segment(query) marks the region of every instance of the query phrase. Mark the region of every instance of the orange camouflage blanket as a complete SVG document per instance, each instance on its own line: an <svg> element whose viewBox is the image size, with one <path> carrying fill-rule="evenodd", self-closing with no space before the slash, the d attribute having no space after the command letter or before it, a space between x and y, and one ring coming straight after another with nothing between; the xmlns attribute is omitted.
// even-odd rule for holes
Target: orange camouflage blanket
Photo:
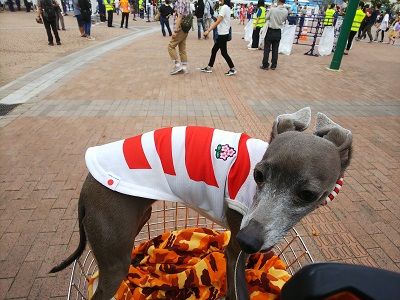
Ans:
<svg viewBox="0 0 400 300"><path fill-rule="evenodd" d="M131 264L127 278L122 283L114 297L116 299L133 299L137 300L152 299L177 299L181 300L204 299L218 299L225 296L226 290L226 263L223 251L228 244L230 237L230 231L220 232L204 228L192 228L164 233L157 237L141 244L133 250ZM272 252L265 254L257 253L249 257L246 268L246 277L251 300L268 299L279 299L280 291L283 285L290 277L286 270L286 265L276 256ZM98 274L95 274L89 282L89 299L93 294L93 285L96 285Z"/></svg>

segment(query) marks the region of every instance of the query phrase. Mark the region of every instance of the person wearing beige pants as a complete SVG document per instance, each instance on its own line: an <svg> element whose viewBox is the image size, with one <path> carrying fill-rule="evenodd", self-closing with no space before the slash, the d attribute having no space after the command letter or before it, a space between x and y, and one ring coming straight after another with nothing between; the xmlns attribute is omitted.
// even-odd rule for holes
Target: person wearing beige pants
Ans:
<svg viewBox="0 0 400 300"><path fill-rule="evenodd" d="M190 13L190 2L187 0L177 0L175 3L174 28L174 31L171 37L168 47L168 51L174 66L170 74L175 75L181 73L187 73L187 62L186 41L188 33L183 31L181 27L182 19ZM178 56L176 52L176 48L178 45L180 61L178 60Z"/></svg>
<svg viewBox="0 0 400 300"><path fill-rule="evenodd" d="M174 75L182 71L187 72L187 67L186 69L187 63L186 41L188 34L189 33L186 33L182 30L177 31L179 32L175 32L175 35L173 35L168 46L168 51L171 58L175 64L175 68L171 71L171 75ZM176 50L177 45L178 46L179 52L180 61L181 63L179 64L178 56Z"/></svg>

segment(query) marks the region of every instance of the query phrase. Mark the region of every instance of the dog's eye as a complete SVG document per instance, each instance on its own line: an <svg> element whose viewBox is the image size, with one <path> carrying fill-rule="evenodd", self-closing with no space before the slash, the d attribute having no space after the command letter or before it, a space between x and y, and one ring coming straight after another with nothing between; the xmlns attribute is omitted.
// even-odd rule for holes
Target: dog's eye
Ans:
<svg viewBox="0 0 400 300"><path fill-rule="evenodd" d="M318 195L314 192L309 190L304 190L298 193L299 198L305 202L312 202L317 199Z"/></svg>
<svg viewBox="0 0 400 300"><path fill-rule="evenodd" d="M264 175L260 170L256 169L254 171L254 178L257 184L262 184L264 181Z"/></svg>

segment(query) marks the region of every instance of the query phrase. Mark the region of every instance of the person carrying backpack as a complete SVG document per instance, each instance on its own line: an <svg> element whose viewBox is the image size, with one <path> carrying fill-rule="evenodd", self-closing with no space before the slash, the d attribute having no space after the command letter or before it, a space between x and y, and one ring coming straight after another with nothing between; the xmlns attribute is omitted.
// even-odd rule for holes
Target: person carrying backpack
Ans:
<svg viewBox="0 0 400 300"><path fill-rule="evenodd" d="M37 4L38 9L37 11L38 13L37 18L41 18L45 27L48 38L48 45L53 46L54 46L53 40L53 36L51 31L52 29L57 45L61 45L61 43L60 38L58 34L56 20L57 22L56 7L59 5L54 1L56 0L39 0Z"/></svg>
<svg viewBox="0 0 400 300"><path fill-rule="evenodd" d="M168 46L168 51L171 58L174 66L170 74L174 75L182 73L187 73L187 63L186 40L189 32L192 26L193 17L190 13L190 4L188 0L177 0L175 3L174 26L174 31L171 37L170 42ZM179 51L180 61L178 60L178 56L176 52L176 48L178 45Z"/></svg>

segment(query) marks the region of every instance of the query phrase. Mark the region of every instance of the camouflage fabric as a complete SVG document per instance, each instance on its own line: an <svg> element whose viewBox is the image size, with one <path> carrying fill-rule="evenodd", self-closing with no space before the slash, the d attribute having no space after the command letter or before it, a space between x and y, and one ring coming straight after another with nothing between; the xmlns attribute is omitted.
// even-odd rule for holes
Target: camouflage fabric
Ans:
<svg viewBox="0 0 400 300"><path fill-rule="evenodd" d="M224 250L228 244L230 237L230 231L220 232L204 228L192 228L182 230L167 232L151 240L141 244L133 250L131 264L127 278L122 283L114 297L116 299L133 299L137 300L152 299L177 299L181 300L204 299L218 299L225 296L226 290L226 265ZM286 265L272 252L265 254L258 253L250 256L247 263L246 276L250 293L250 299L254 300L269 299L279 299L281 288L290 277L286 270ZM92 294L92 287L99 274L95 274L89 282L89 299Z"/></svg>

